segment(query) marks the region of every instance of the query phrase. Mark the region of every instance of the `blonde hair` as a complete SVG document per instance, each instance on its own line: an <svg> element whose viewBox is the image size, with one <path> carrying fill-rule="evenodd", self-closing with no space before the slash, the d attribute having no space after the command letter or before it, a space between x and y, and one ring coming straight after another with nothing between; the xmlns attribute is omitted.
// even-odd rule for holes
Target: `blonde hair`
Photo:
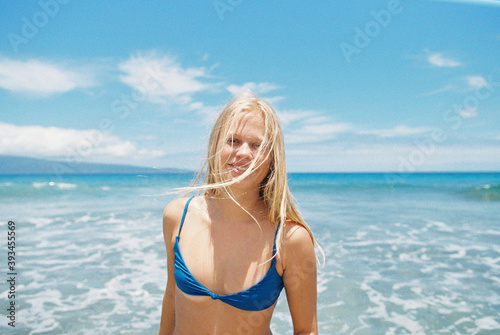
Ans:
<svg viewBox="0 0 500 335"><path fill-rule="evenodd" d="M206 170L203 185L198 187L194 186L203 173L204 167L200 170L191 188L205 189L205 195L212 196L220 196L222 191L227 194L236 202L227 187L236 182L247 177L259 167L254 159L246 171L240 176L234 180L230 181L225 180L223 168L226 162L222 162L220 153L230 137L230 131L237 120L237 117L243 113L259 113L263 116L265 128L264 140L256 152L255 157L262 155L270 155L270 165L268 173L260 185L260 194L269 211L269 220L274 226L280 223L277 235L277 254L279 254L283 240L283 231L287 221L291 221L305 228L309 234L314 244L324 257L323 251L315 239L310 228L303 219L296 207L288 185L285 156L285 148L282 129L277 115L271 106L251 92L236 96L226 105L217 118L211 132L208 147L208 154L205 162Z"/></svg>

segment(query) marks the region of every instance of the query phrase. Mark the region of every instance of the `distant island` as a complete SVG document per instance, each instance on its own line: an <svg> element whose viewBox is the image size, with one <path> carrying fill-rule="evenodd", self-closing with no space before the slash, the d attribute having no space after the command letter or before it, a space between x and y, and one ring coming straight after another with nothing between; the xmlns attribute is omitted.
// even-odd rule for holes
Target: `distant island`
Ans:
<svg viewBox="0 0 500 335"><path fill-rule="evenodd" d="M74 174L154 174L177 173L194 173L189 170L173 168L164 168L158 169L154 168L129 165L90 163L78 162L69 162L48 160L35 158L4 155L0 155L0 175L59 175L63 174L67 175Z"/></svg>

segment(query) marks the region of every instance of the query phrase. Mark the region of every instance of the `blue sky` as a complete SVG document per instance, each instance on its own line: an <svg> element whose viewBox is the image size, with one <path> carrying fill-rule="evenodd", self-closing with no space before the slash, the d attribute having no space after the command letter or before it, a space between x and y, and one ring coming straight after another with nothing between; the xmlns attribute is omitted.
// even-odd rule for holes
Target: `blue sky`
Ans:
<svg viewBox="0 0 500 335"><path fill-rule="evenodd" d="M280 117L284 129L288 171L500 171L500 1L324 1L320 2L231 0L182 2L178 1L110 1L95 3L66 0L42 0L21 2L2 2L0 17L0 154L16 155L72 161L119 163L158 167L201 168L210 128L216 114L235 92L250 89L271 102Z"/></svg>

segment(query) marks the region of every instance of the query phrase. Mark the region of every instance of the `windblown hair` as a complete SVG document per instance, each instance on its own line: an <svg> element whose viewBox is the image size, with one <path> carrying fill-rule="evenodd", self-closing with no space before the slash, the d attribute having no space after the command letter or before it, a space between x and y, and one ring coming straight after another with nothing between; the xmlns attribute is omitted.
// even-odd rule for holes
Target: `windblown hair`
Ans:
<svg viewBox="0 0 500 335"><path fill-rule="evenodd" d="M247 170L239 177L230 181L225 180L224 167L227 162L223 162L221 158L221 151L231 136L230 131L236 123L238 117L245 113L256 113L263 116L265 127L264 141L255 153L255 158L264 155L270 155L270 165L268 173L260 185L260 194L269 211L269 219L272 224L277 225L281 222L277 235L277 251L279 255L283 239L283 231L287 221L292 221L304 227L308 232L315 246L323 253L321 248L314 238L312 231L303 219L296 207L292 196L289 190L286 168L284 139L278 116L269 104L252 93L247 93L236 96L227 104L219 115L212 129L209 140L208 153L205 164L206 170L203 185L199 188L205 190L205 196L216 196L227 195L237 202L232 196L228 188L233 183L245 178L257 169L257 159L253 159ZM202 168L195 180L194 184L203 174L204 168Z"/></svg>

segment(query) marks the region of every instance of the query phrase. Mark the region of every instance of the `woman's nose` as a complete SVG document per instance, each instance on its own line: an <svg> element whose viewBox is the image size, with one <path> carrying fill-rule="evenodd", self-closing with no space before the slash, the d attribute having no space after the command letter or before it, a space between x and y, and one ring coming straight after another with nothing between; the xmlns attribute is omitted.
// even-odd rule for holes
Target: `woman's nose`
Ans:
<svg viewBox="0 0 500 335"><path fill-rule="evenodd" d="M251 158L253 155L253 153L250 147L247 143L242 143L238 148L236 155L239 157L247 157Z"/></svg>

